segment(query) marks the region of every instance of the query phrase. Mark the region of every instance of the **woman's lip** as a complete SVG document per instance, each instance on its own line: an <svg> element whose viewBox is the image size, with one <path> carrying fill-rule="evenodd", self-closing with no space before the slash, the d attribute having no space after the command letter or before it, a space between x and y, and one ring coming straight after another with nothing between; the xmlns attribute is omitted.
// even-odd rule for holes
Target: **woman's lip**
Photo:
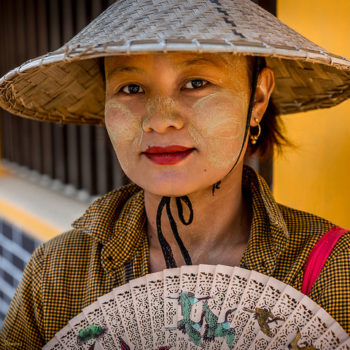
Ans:
<svg viewBox="0 0 350 350"><path fill-rule="evenodd" d="M188 157L194 150L193 148L189 148L183 147L181 148L185 150L179 151L174 151L175 148L172 148L171 149L172 145L171 147L166 147L168 151L164 152L164 147L161 147L162 151L162 152L155 153L157 152L149 152L148 151L143 153L148 159L157 164L162 165L173 165L178 163ZM152 150L153 151L154 151L155 146ZM169 149L170 148L171 148L170 152Z"/></svg>
<svg viewBox="0 0 350 350"><path fill-rule="evenodd" d="M157 146L149 147L142 153L148 153L152 154L156 153L157 154L170 153L183 152L192 149L192 148L187 147L179 145L172 145L168 146L162 147L164 146Z"/></svg>

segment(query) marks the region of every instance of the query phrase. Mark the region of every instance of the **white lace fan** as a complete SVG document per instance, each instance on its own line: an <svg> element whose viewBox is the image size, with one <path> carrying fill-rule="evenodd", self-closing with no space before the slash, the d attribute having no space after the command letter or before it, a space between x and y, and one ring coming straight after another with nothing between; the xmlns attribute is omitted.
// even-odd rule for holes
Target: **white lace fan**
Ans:
<svg viewBox="0 0 350 350"><path fill-rule="evenodd" d="M309 298L293 288L273 278L254 271L220 265L196 265L166 270L133 280L126 284L99 298L98 301L85 308L82 313L70 320L68 325L58 332L55 336L43 349L123 349L160 349L164 350L227 349L350 349L349 336L336 321L319 306Z"/></svg>

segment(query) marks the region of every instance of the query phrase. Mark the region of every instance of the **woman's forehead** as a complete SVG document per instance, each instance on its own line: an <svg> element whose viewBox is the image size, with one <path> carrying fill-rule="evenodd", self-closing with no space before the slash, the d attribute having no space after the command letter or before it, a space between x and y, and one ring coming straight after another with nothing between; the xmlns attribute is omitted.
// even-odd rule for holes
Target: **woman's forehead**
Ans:
<svg viewBox="0 0 350 350"><path fill-rule="evenodd" d="M237 69L246 71L248 68L249 70L246 56L239 56L228 53L201 53L175 52L173 53L151 53L143 54L110 56L105 58L105 65L106 71L110 74L114 74L120 72L128 72L137 71L162 64L167 64L177 69L184 69L194 67L211 67L220 68L224 70L228 70Z"/></svg>

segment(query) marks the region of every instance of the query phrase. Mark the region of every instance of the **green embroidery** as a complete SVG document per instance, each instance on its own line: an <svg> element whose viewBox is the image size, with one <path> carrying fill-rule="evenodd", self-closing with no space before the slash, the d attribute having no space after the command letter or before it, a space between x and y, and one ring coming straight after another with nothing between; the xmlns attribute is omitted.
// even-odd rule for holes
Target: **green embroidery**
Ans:
<svg viewBox="0 0 350 350"><path fill-rule="evenodd" d="M211 341L218 337L224 337L229 348L231 349L234 341L235 335L235 331L230 325L228 318L229 315L237 309L230 309L226 311L225 316L224 322L218 324L218 317L210 309L207 300L203 305L203 310L205 314L206 325L205 326L204 341Z"/></svg>
<svg viewBox="0 0 350 350"><path fill-rule="evenodd" d="M208 342L212 341L216 338L221 337L225 338L227 345L231 350L235 336L235 332L228 321L228 316L237 309L231 309L226 312L224 322L218 324L218 317L210 310L208 300L209 296L200 298L196 297L193 292L180 292L178 300L183 318L182 320L178 321L177 328L189 336L189 340L200 347L203 341ZM204 301L202 308L201 318L199 322L195 322L190 318L192 306L201 301ZM206 322L203 336L201 336L201 330L204 320Z"/></svg>
<svg viewBox="0 0 350 350"><path fill-rule="evenodd" d="M93 324L83 329L78 332L78 338L79 342L83 343L88 341L92 339L96 339L98 338L105 333L105 329L103 327L94 325Z"/></svg>
<svg viewBox="0 0 350 350"><path fill-rule="evenodd" d="M210 297L199 298L195 297L194 293L188 292L189 293L184 292L180 292L179 299L179 303L181 307L181 313L183 317L183 320L180 320L177 325L177 328L183 332L183 333L188 335L191 341L197 345L202 345L200 332L203 322L204 315L202 312L202 316L200 322L195 322L190 319L191 310L194 304L198 303L199 301L208 299Z"/></svg>

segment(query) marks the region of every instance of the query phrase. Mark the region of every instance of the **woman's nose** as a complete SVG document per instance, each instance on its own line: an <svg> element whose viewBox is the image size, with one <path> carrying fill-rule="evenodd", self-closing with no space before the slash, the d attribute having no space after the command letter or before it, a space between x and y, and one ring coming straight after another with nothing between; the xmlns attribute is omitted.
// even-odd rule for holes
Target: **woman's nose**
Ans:
<svg viewBox="0 0 350 350"><path fill-rule="evenodd" d="M168 97L158 97L148 100L146 107L146 114L142 124L143 132L150 132L154 131L158 133L163 133L167 132L169 128L180 129L184 126L184 122L182 117L176 105L176 102L172 98Z"/></svg>

